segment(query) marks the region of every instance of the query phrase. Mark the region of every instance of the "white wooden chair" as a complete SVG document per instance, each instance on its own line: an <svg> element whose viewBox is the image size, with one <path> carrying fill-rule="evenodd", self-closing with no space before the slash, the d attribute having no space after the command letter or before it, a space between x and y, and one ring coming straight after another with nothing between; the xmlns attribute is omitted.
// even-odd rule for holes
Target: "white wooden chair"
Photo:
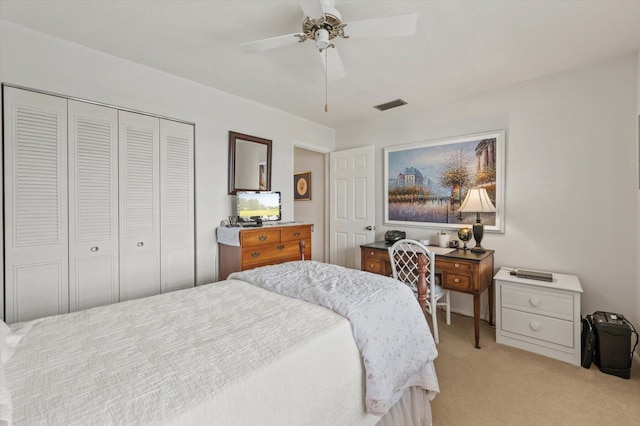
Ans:
<svg viewBox="0 0 640 426"><path fill-rule="evenodd" d="M424 254L428 260L427 264L426 279L427 294L425 299L426 311L431 314L433 327L433 334L436 343L439 343L439 337L436 312L438 306L446 306L446 321L448 325L451 323L450 302L449 290L443 290L441 286L436 283L435 264L435 255L425 246L417 241L406 239L395 242L389 249L389 256L393 274L393 278L398 280L408 285L414 292L422 304L418 293L418 254Z"/></svg>

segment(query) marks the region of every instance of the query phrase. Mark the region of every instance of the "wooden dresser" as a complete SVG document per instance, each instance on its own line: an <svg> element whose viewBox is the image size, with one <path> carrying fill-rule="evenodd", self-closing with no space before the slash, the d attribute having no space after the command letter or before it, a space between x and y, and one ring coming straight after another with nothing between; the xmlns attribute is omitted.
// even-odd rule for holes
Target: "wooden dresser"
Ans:
<svg viewBox="0 0 640 426"><path fill-rule="evenodd" d="M224 280L233 272L251 269L256 267L281 263L300 259L300 253L299 242L304 239L305 245L304 259L311 259L311 234L313 224L297 224L293 225L272 226L268 225L258 228L245 228L239 230L239 246L219 244L219 279Z"/></svg>
<svg viewBox="0 0 640 426"><path fill-rule="evenodd" d="M488 250L484 253L474 253L469 250L456 249L444 254L435 254L436 271L442 274L442 285L444 289L473 295L474 309L475 348L479 348L480 296L484 291L493 286L494 250ZM361 270L387 276L393 276L388 251L390 245L382 241L361 245ZM493 287L489 292L489 321L493 326L493 306L494 298Z"/></svg>

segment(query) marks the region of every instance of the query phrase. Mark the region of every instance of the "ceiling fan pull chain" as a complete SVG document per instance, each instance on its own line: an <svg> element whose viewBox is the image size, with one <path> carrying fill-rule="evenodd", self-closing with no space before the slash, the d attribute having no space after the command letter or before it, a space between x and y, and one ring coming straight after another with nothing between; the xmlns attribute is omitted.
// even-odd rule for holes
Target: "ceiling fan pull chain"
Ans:
<svg viewBox="0 0 640 426"><path fill-rule="evenodd" d="M325 112L328 112L328 59L327 48L324 49L325 57Z"/></svg>

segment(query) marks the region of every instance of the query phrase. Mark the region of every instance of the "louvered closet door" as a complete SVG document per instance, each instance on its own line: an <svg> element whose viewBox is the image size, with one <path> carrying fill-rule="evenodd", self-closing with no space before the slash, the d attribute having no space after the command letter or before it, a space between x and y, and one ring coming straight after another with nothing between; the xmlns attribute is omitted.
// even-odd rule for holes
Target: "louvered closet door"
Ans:
<svg viewBox="0 0 640 426"><path fill-rule="evenodd" d="M11 323L68 312L67 163L67 99L12 88L4 87L4 188L5 242L5 286L6 322Z"/></svg>
<svg viewBox="0 0 640 426"><path fill-rule="evenodd" d="M118 212L118 112L113 108L69 100L68 108L69 178L69 294L70 311L76 311L119 301Z"/></svg>
<svg viewBox="0 0 640 426"><path fill-rule="evenodd" d="M124 301L160 293L160 240L159 165L159 119L153 117L123 111L119 111L119 169L120 271L120 300Z"/></svg>
<svg viewBox="0 0 640 426"><path fill-rule="evenodd" d="M161 194L161 284L162 293L194 286L195 282L194 217L194 129L192 125L166 120L161 120L160 134Z"/></svg>

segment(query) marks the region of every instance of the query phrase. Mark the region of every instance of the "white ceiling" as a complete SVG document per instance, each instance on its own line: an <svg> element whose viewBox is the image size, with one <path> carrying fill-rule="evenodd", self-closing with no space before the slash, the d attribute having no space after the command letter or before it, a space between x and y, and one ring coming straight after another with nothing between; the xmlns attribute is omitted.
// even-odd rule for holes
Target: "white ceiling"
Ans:
<svg viewBox="0 0 640 426"><path fill-rule="evenodd" d="M324 113L325 93L324 71L317 51L309 41L259 53L244 53L237 46L242 43L301 31L302 14L298 1L144 1L140 0L116 1L0 0L0 18L213 87L333 127L406 109L415 109L640 50L640 1L345 1L335 1L344 22L418 12L417 33L411 37L334 40L347 72L346 79L328 82L329 112ZM402 97L409 104L384 113L371 107Z"/></svg>

